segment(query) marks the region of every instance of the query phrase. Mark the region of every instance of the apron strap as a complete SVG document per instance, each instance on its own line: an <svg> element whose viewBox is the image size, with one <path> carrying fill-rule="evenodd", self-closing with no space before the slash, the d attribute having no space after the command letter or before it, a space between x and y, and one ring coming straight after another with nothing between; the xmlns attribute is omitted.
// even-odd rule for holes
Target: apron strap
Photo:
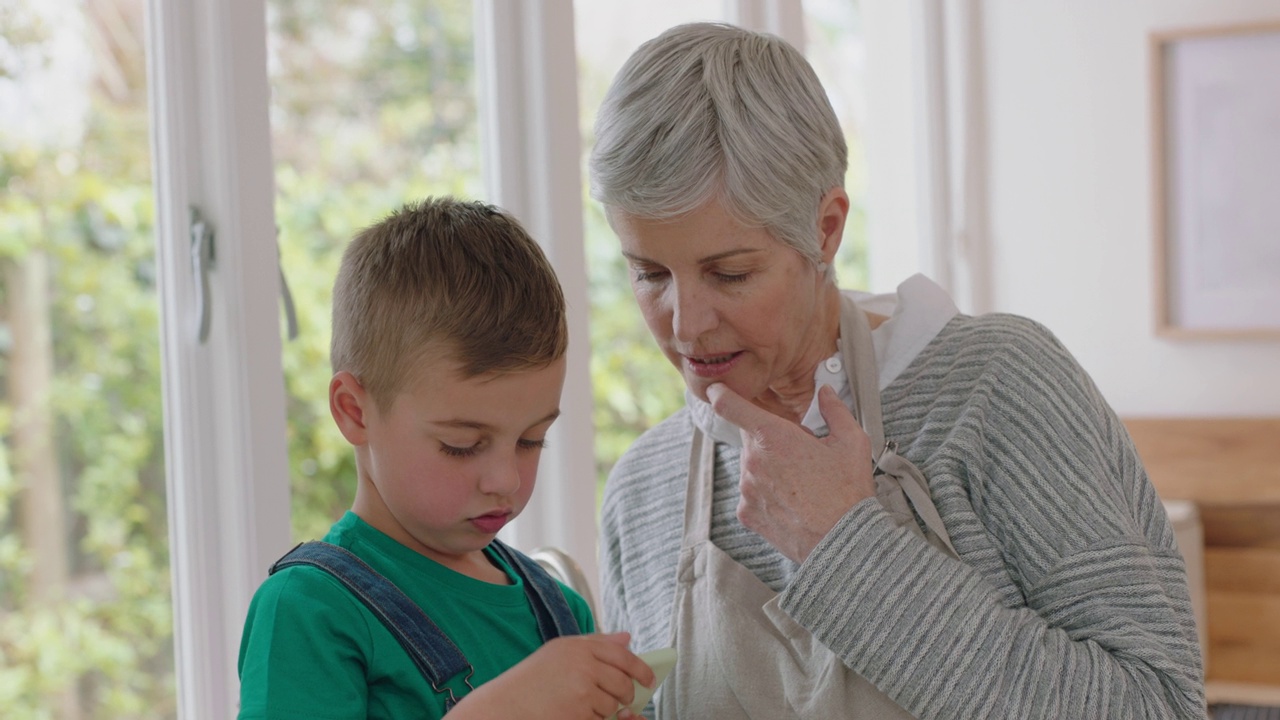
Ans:
<svg viewBox="0 0 1280 720"><path fill-rule="evenodd" d="M714 478L715 441L694 424L686 492L684 527L682 548L687 548L709 539L712 509Z"/></svg>
<svg viewBox="0 0 1280 720"><path fill-rule="evenodd" d="M897 454L895 443L885 441L880 398L879 375L869 323L865 315L851 298L841 294L840 345L852 394L855 415L870 439L876 471L888 476L893 481L887 490L892 493L902 493L928 528L952 556L959 557L931 497L927 482L919 469L906 458Z"/></svg>
<svg viewBox="0 0 1280 720"><path fill-rule="evenodd" d="M841 294L840 327L840 348L844 361L853 401L853 413L870 438L873 454L885 446L880 401L879 376L870 329L865 315L849 297Z"/></svg>
<svg viewBox="0 0 1280 720"><path fill-rule="evenodd" d="M876 463L876 469L896 479L912 506L924 521L926 525L946 547L957 560L959 556L953 545L948 532L932 500L927 483L921 471L912 463L904 457L896 453L896 443L891 442L886 445Z"/></svg>

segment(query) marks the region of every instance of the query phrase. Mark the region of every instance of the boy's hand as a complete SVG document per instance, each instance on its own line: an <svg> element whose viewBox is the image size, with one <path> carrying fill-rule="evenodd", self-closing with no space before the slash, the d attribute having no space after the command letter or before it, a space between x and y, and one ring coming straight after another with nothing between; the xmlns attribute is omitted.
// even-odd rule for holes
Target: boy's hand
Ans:
<svg viewBox="0 0 1280 720"><path fill-rule="evenodd" d="M463 698L448 715L449 719L516 717L529 720L598 720L617 714L620 720L634 716L618 706L630 704L634 695L634 679L649 688L656 678L648 665L626 647L630 639L628 632L560 637L550 641L519 663L489 682L483 684Z"/></svg>

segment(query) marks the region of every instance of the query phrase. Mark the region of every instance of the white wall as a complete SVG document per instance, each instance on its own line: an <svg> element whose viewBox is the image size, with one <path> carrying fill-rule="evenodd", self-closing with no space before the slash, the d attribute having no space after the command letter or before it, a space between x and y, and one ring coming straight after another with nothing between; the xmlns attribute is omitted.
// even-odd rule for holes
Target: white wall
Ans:
<svg viewBox="0 0 1280 720"><path fill-rule="evenodd" d="M983 20L992 307L1043 321L1073 351L1121 415L1180 416L1280 415L1280 340L1159 340L1154 333L1152 181L1148 36L1151 31L1280 19L1278 0L986 0L980 4ZM915 245L919 229L910 216L914 179L904 178L918 162L909 129L919 102L903 95L904 52L911 48L911 19L896 0L864 0L868 28L879 19L880 39L870 38L868 62L871 124L868 130L871 193L870 224L873 245ZM886 275L901 274L902 261L883 258L912 256L911 250L873 259L873 285L891 285Z"/></svg>
<svg viewBox="0 0 1280 720"><path fill-rule="evenodd" d="M922 218L918 217L918 161L914 126L919 107L913 58L915 48L912 23L919 18L909 7L915 0L862 0L863 26L866 30L866 90L868 109L865 131L868 172L868 202L867 229L869 241L870 291L887 292L921 266L916 244Z"/></svg>
<svg viewBox="0 0 1280 720"><path fill-rule="evenodd" d="M1070 2L995 0L984 3L988 113L990 213L995 308L1031 316L1052 328L1092 374L1118 412L1129 415L1280 415L1280 341L1171 341L1154 337L1153 213L1148 38L1150 31L1280 18L1280 3L1273 0L1077 0Z"/></svg>

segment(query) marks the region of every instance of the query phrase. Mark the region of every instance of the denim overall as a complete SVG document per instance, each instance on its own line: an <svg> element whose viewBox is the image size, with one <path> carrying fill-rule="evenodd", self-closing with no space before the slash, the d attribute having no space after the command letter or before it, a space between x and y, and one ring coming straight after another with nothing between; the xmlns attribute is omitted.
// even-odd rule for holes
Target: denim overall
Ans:
<svg viewBox="0 0 1280 720"><path fill-rule="evenodd" d="M445 682L465 672L464 682L469 691L473 689L470 680L474 670L456 645L446 636L424 611L392 583L346 549L323 541L311 541L300 544L271 566L269 575L292 565L310 565L329 572L353 593L393 633L424 677L437 693L447 693L446 712L460 700ZM533 560L495 539L490 546L519 576L534 613L543 643L557 637L582 633L560 588L552 577Z"/></svg>

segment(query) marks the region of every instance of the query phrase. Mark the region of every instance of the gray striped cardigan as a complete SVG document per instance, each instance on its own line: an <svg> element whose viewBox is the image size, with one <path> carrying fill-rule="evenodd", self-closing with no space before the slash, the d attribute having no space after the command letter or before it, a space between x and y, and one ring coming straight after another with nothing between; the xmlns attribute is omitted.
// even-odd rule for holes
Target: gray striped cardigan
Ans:
<svg viewBox="0 0 1280 720"><path fill-rule="evenodd" d="M963 563L956 562L893 523L873 498L854 506L801 566L796 566L736 520L739 449L717 444L712 540L782 595L782 608L853 668L921 720L1112 718L1206 718L1202 666L1184 567L1170 523L1123 427L1083 369L1047 329L1022 317L993 314L977 317L957 315L882 393L886 435L922 470ZM686 407L643 434L616 465L607 483L602 514L601 562L604 629L633 632L633 650L668 646L692 425Z"/></svg>

